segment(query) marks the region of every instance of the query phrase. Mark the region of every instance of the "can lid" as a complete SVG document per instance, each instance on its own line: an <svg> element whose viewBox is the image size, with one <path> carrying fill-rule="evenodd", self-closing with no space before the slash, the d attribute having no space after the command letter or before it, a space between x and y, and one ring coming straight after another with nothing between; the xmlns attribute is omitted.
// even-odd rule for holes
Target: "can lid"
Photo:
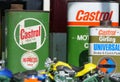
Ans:
<svg viewBox="0 0 120 82"><path fill-rule="evenodd" d="M111 20L102 20L101 22L100 20L100 25L103 26L111 26L112 22Z"/></svg>

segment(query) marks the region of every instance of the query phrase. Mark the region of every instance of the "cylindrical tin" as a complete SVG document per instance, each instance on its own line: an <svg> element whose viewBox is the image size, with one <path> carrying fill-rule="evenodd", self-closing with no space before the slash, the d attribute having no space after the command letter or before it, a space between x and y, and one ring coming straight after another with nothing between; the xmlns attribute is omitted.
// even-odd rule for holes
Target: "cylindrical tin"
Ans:
<svg viewBox="0 0 120 82"><path fill-rule="evenodd" d="M72 27L68 27L68 63L69 63L76 66L81 66L86 62L88 62L88 51L89 43L88 45L89 39L89 27L76 27L72 26L74 27L70 26Z"/></svg>
<svg viewBox="0 0 120 82"><path fill-rule="evenodd" d="M49 51L49 12L37 11L16 11L10 10L5 12L7 13L5 14L6 18L7 35L6 39L7 55L7 65L6 63L7 68L13 72L14 73L26 70L30 70L34 69L39 70L44 68L44 63L47 57L48 57Z"/></svg>

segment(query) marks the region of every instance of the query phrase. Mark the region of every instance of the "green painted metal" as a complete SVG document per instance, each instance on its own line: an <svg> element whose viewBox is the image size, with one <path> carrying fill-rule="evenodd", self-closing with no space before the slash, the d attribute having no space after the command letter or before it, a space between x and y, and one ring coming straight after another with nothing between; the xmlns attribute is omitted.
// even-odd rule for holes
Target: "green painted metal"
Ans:
<svg viewBox="0 0 120 82"><path fill-rule="evenodd" d="M49 12L41 11L22 11L8 10L10 11L6 11L5 15L7 31L6 43L7 51L7 61L6 65L8 69L9 69L14 73L26 70L30 70L34 69L39 70L44 68L44 63L49 54Z"/></svg>
<svg viewBox="0 0 120 82"><path fill-rule="evenodd" d="M81 66L86 62L88 62L88 51L89 43L88 45L89 39L89 27L86 27L82 26L84 27L70 26L72 27L68 27L68 63L75 66Z"/></svg>

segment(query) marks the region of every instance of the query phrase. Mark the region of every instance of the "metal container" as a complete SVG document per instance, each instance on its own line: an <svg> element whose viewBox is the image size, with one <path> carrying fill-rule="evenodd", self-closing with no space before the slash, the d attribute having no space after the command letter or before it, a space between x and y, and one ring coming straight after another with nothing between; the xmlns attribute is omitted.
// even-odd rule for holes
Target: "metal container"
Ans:
<svg viewBox="0 0 120 82"><path fill-rule="evenodd" d="M91 62L97 64L100 69L105 73L108 74L116 72L120 72L120 61L119 63L120 57L120 36L119 38L120 34L120 28L116 27L112 27L110 23L110 21L103 21L102 23L101 21L101 26L97 27L91 27L90 30L90 50L89 48L90 52L89 50L91 57Z"/></svg>
<svg viewBox="0 0 120 82"><path fill-rule="evenodd" d="M73 65L78 66L80 66L84 64L84 62L86 62L88 55L88 50L89 50L88 46L89 40L88 35L89 37L89 26L99 26L100 24L100 20L112 20L112 25L114 26L118 26L119 20L119 14L118 16L119 10L119 4L115 2L78 2L72 1L74 2L68 2L68 29L67 27L68 31L68 47L67 45L68 51L68 62ZM87 43L87 48L83 46ZM78 38L79 36L79 40Z"/></svg>
<svg viewBox="0 0 120 82"><path fill-rule="evenodd" d="M69 63L76 66L81 66L85 63L83 62L88 62L88 53L89 43L88 45L89 39L89 27L76 27L72 26L74 27L70 26L72 27L68 27L68 63Z"/></svg>
<svg viewBox="0 0 120 82"><path fill-rule="evenodd" d="M30 70L34 69L39 70L44 68L44 63L49 54L49 12L41 11L24 11L8 10L10 11L6 11L5 15L6 19L7 35L6 39L6 43L7 59L6 58L7 62L6 65L8 69L12 71L14 73L20 72L26 70Z"/></svg>

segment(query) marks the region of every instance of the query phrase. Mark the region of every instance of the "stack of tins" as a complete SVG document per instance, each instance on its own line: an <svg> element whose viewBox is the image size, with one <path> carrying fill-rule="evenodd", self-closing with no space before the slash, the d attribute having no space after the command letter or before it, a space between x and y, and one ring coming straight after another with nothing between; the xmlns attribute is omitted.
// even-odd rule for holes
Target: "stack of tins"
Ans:
<svg viewBox="0 0 120 82"><path fill-rule="evenodd" d="M114 26L118 26L119 17L118 12L119 14L118 10L119 12L119 7L118 3L114 2L68 2L68 29L67 27L68 31L68 48L67 46L68 50L68 63L76 66L81 66L86 62L88 62L89 52L89 27L92 26L99 26L100 24L99 25L100 20L112 20L112 25Z"/></svg>

